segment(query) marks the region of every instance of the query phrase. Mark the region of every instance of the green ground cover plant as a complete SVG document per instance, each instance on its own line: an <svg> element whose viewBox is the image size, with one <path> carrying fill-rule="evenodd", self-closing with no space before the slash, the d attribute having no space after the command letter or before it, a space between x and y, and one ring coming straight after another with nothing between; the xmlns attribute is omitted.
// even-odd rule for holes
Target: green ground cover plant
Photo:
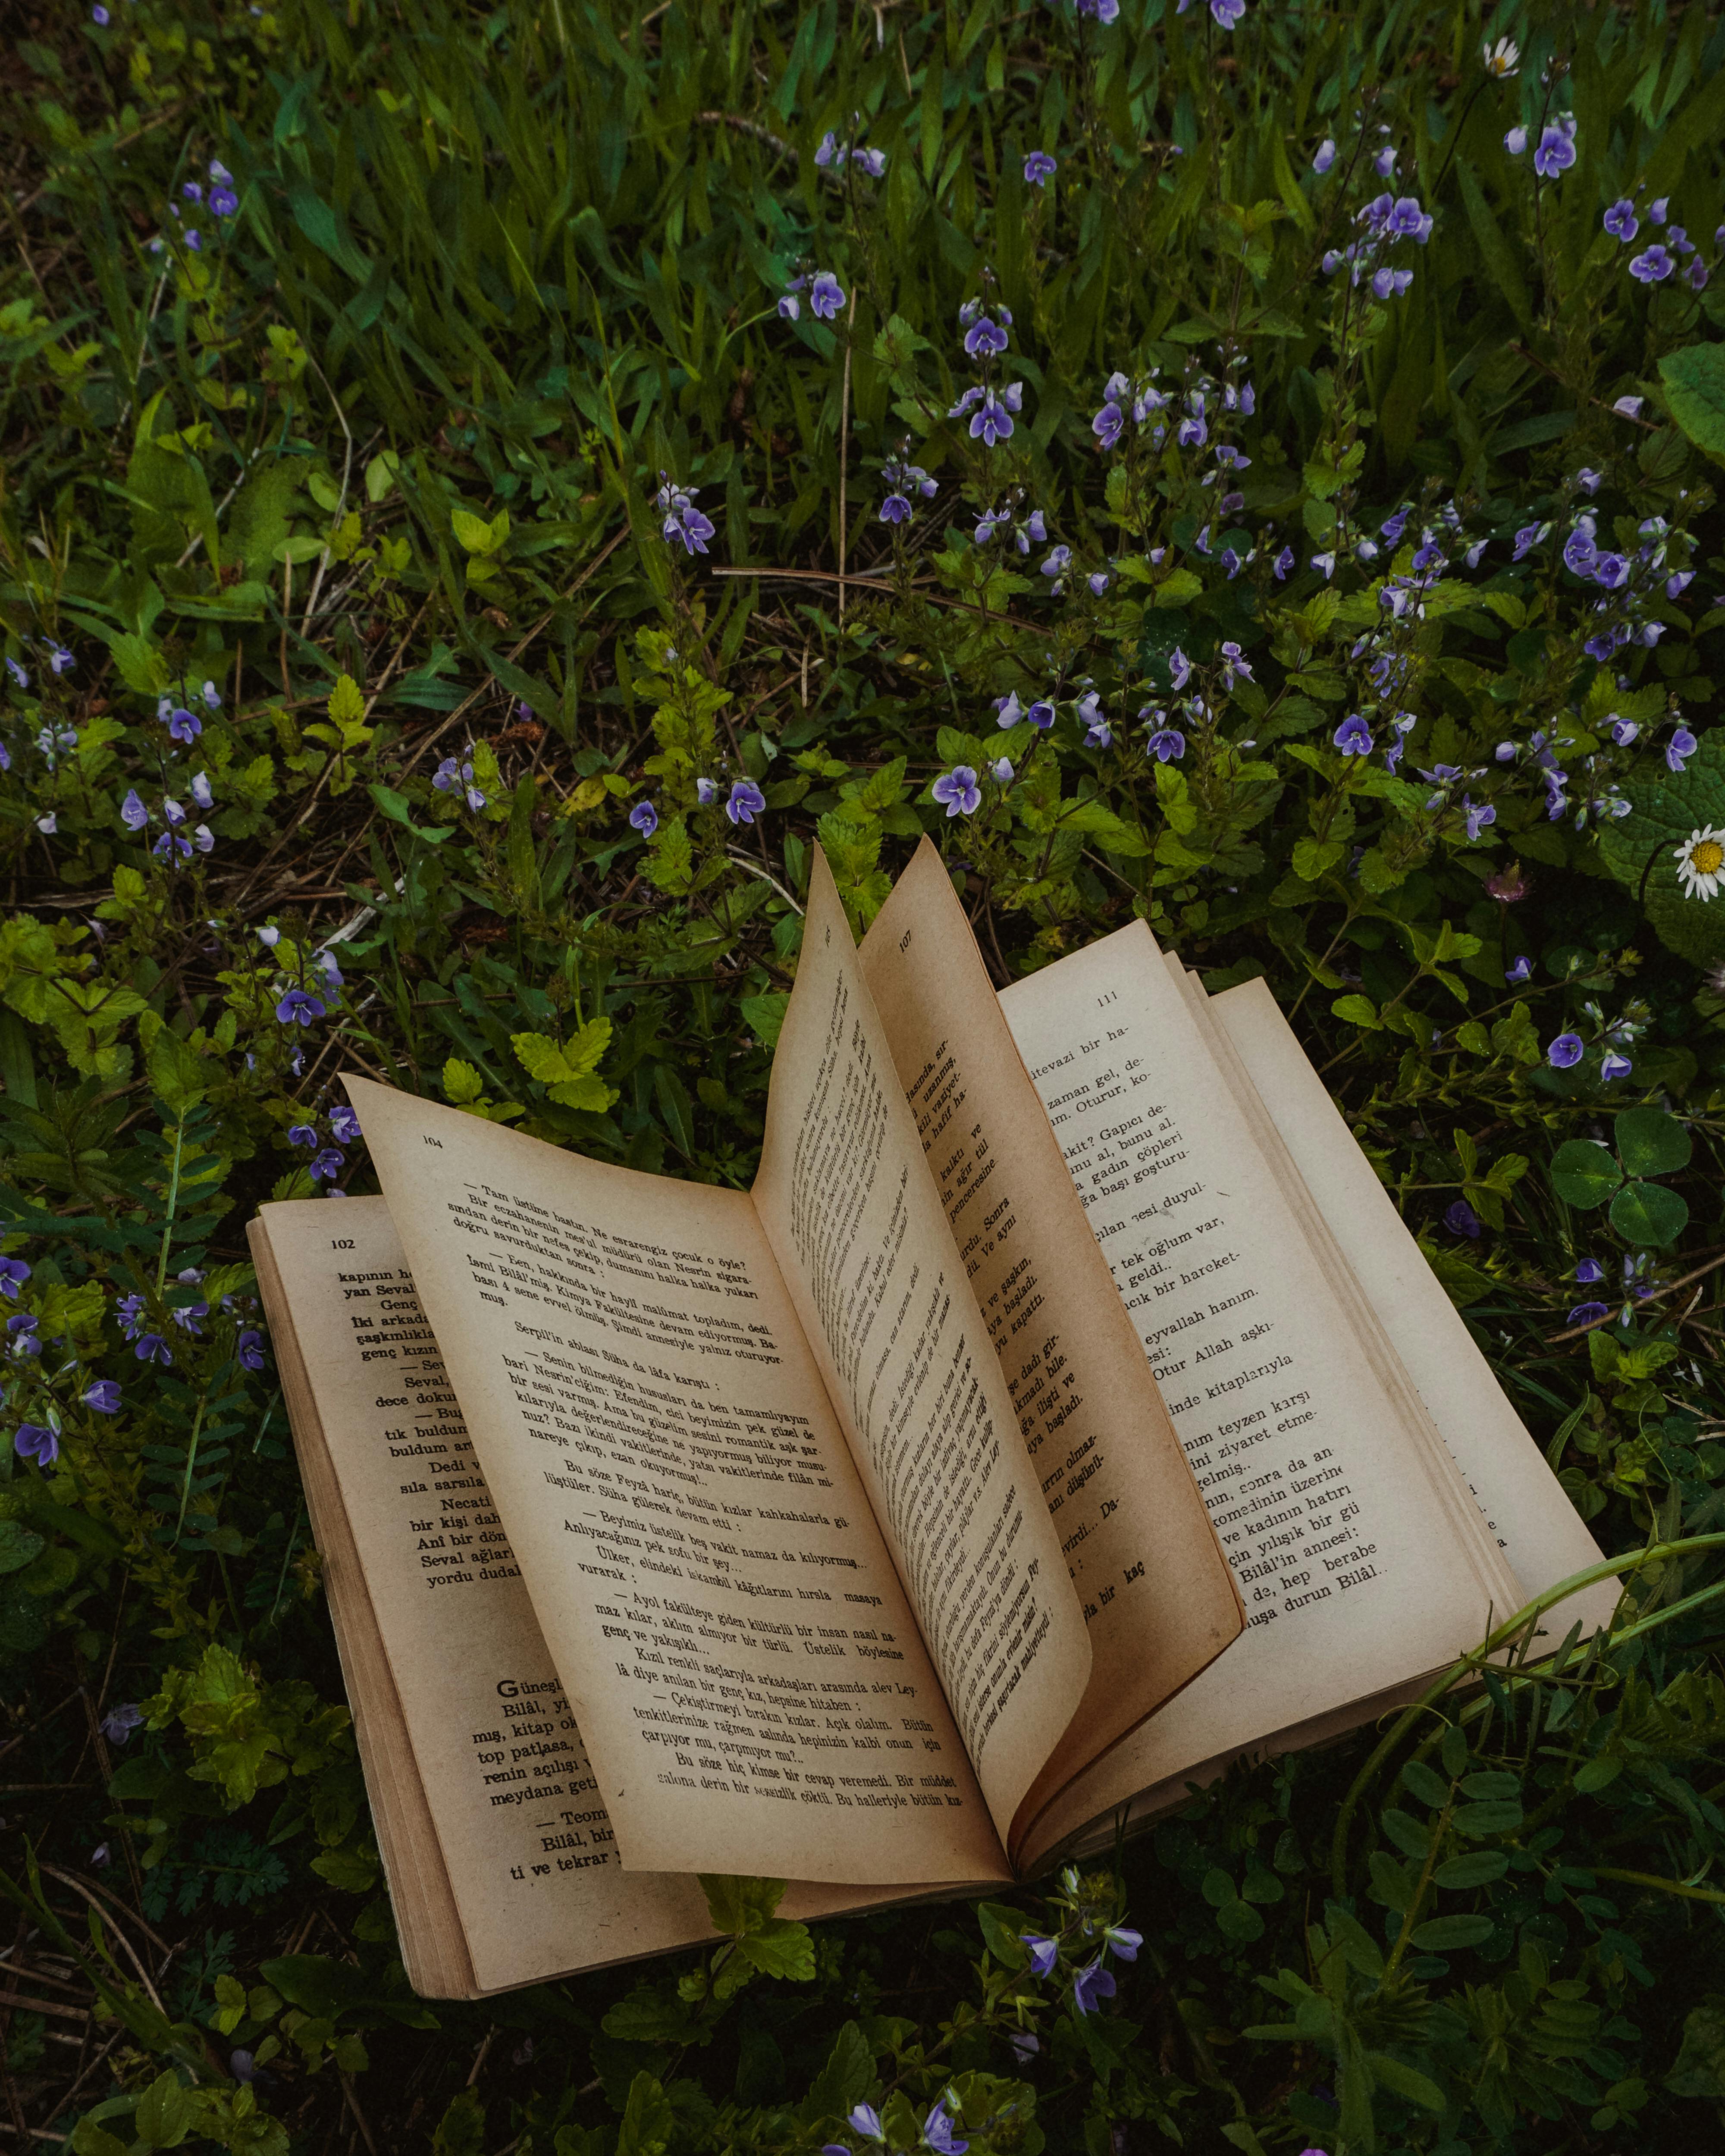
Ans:
<svg viewBox="0 0 1725 2156"><path fill-rule="evenodd" d="M1724 22L1702 5L1477 6L1470 0L672 0L80 3L19 11L3 69L7 254L0 275L1 1284L7 1331L0 1490L0 2132L9 2146L593 2156L839 2151L1581 2152L1712 2143L1725 2117L1725 732L1711 722L1725 658ZM1422 1707L1328 1751L1240 1770L1100 1866L992 1903L802 1928L777 1917L774 1882L711 1881L717 1949L466 2007L417 2001L403 1979L243 1226L259 1201L372 1188L336 1074L352 1068L636 1168L746 1184L818 846L861 931L922 833L936 837L1001 984L1138 915L1217 986L1265 976L1625 1586L1617 1628L1548 1662L1461 1670Z"/></svg>

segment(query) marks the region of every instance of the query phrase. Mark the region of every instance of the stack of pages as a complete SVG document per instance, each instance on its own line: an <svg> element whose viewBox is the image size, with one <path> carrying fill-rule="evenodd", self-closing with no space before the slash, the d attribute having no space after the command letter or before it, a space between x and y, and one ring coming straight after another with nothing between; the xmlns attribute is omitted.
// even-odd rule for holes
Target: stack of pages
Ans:
<svg viewBox="0 0 1725 2156"><path fill-rule="evenodd" d="M699 1871L788 1878L785 1911L809 1917L1025 1877L1154 1815L1240 1758L1322 1740L1403 1699L1522 1603L1599 1554L1261 983L1211 997L1136 923L995 994L940 857L926 842L859 950L818 855L796 984L778 1043L760 1173L748 1193L611 1168L401 1091L349 1080L384 1195L266 1206L251 1231L408 1969L422 1993L470 1997L708 1938ZM1551 1637L1609 1620L1612 1590L1593 1589L1552 1614Z"/></svg>

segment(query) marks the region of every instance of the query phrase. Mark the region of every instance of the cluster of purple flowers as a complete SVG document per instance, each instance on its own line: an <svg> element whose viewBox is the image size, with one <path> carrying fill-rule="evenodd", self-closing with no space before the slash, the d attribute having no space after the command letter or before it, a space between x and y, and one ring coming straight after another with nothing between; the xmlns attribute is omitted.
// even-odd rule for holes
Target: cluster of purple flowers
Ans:
<svg viewBox="0 0 1725 2156"><path fill-rule="evenodd" d="M1382 301L1404 295L1412 285L1412 270L1395 267L1385 259L1391 249L1404 240L1424 246L1430 239L1434 219L1414 195L1394 197L1384 191L1362 207L1355 218L1362 235L1343 249L1327 249L1320 265L1327 276L1347 267L1354 288L1368 283L1373 296Z"/></svg>
<svg viewBox="0 0 1725 2156"><path fill-rule="evenodd" d="M680 542L688 555L707 553L707 542L715 536L715 525L695 503L698 489L681 487L661 471L661 485L655 497L655 506L664 517L660 533L667 544Z"/></svg>
<svg viewBox="0 0 1725 2156"><path fill-rule="evenodd" d="M307 1169L313 1181L328 1185L327 1196L346 1195L335 1187L336 1179L347 1163L341 1147L354 1143L362 1134L356 1111L344 1104L331 1110L329 1119L331 1143L325 1143L313 1124L301 1122L290 1126L286 1134L290 1145L311 1150L313 1155Z"/></svg>
<svg viewBox="0 0 1725 2156"><path fill-rule="evenodd" d="M768 806L762 789L752 780L746 778L732 781L724 803L724 814L734 826L752 825ZM719 803L719 782L705 777L697 779L696 787L698 804L707 808Z"/></svg>
<svg viewBox="0 0 1725 2156"><path fill-rule="evenodd" d="M189 814L177 799L164 795L158 814L166 827L151 848L152 855L177 868L198 853L208 855L214 849L214 836L206 823L190 827ZM147 831L153 814L135 788L127 791L121 806L120 815L127 829L137 834ZM200 770L188 782L188 790L197 808L213 809L214 798L207 773Z"/></svg>
<svg viewBox="0 0 1725 2156"><path fill-rule="evenodd" d="M889 490L879 511L879 521L896 525L908 521L913 513L912 494L931 501L938 493L938 482L921 467L900 459L886 462L882 467L882 479Z"/></svg>
<svg viewBox="0 0 1725 2156"><path fill-rule="evenodd" d="M816 167L838 173L852 163L875 179L884 175L886 160L883 150L860 146L854 143L840 144L834 130L826 131L814 155Z"/></svg>
<svg viewBox="0 0 1725 2156"><path fill-rule="evenodd" d="M1635 1305L1656 1293L1654 1283L1645 1277L1651 1255L1644 1250L1633 1255L1625 1254L1621 1260L1622 1297L1619 1320L1626 1326L1633 1316ZM1602 1300L1587 1300L1568 1309L1565 1322L1571 1326L1594 1326L1613 1317L1612 1307ZM1576 1265L1574 1276L1578 1284L1586 1286L1603 1286L1607 1277L1605 1268L1597 1259L1584 1256Z"/></svg>
<svg viewBox="0 0 1725 2156"><path fill-rule="evenodd" d="M785 294L778 300L777 311L783 320L795 321L800 318L803 293L806 290L811 313L819 319L829 321L836 319L846 305L847 295L835 275L829 270L800 274L788 280ZM675 536L667 526L666 538Z"/></svg>
<svg viewBox="0 0 1725 2156"><path fill-rule="evenodd" d="M44 638L39 640L48 670L57 679L75 665L74 654L54 639ZM21 690L28 690L30 685L30 675L23 663L16 656L8 655L4 661L6 671L17 688ZM24 639L26 649L29 649L29 639Z"/></svg>
<svg viewBox="0 0 1725 2156"><path fill-rule="evenodd" d="M1563 114L1542 126L1532 160L1536 173L1543 179L1555 180L1576 162L1575 141L1577 124L1573 114ZM1504 146L1511 156L1518 157L1527 151L1532 134L1527 126L1518 124L1505 133Z"/></svg>
<svg viewBox="0 0 1725 2156"><path fill-rule="evenodd" d="M189 207L183 214L179 203L171 201L167 206L169 214L181 228L177 237L190 252L202 251L203 237L198 228L186 224L185 217L199 206L205 207L219 222L233 217L239 206L239 198L234 188L231 172L219 161L211 160L208 167L208 186L191 179L181 184L181 198ZM158 236L150 242L150 252L161 253L166 244L165 237ZM105 15L99 8L96 20L105 21Z"/></svg>
<svg viewBox="0 0 1725 2156"><path fill-rule="evenodd" d="M1238 26L1246 11L1246 0L1209 0L1209 12L1216 25L1224 30L1231 30ZM1178 0L1176 13L1183 13L1192 3L1192 0Z"/></svg>
<svg viewBox="0 0 1725 2156"><path fill-rule="evenodd" d="M990 449L1014 434L1016 417L1023 408L1023 383L1016 380L997 387L994 378L995 361L1007 350L1013 316L1006 307L973 296L961 305L958 316L965 355L983 370L983 379L963 393L947 414L949 418L968 418L968 434Z"/></svg>
<svg viewBox="0 0 1725 2156"><path fill-rule="evenodd" d="M446 794L462 797L470 810L476 814L486 806L487 797L475 782L475 770L471 761L472 746L470 742L464 757L447 757L440 761L430 783L434 789Z"/></svg>
<svg viewBox="0 0 1725 2156"><path fill-rule="evenodd" d="M979 515L973 534L976 545L988 545L1001 532L1010 532L1019 556L1027 556L1033 544L1047 544L1047 532L1044 512L1039 509L1020 515L1022 498L1020 495L1009 501L1004 507L992 507Z"/></svg>
<svg viewBox="0 0 1725 2156"><path fill-rule="evenodd" d="M64 1336L53 1335L44 1341L37 1314L24 1310L7 1319L4 1329L5 1358L17 1365L31 1395L69 1376L76 1381L82 1376L74 1356L51 1376L41 1370L40 1360L44 1346L59 1344ZM33 1410L47 1418L43 1423L21 1419L13 1436L14 1453L46 1470L59 1458L64 1425L61 1412L49 1393L48 1404ZM105 1415L117 1413L122 1403L121 1388L112 1379L93 1379L84 1383L77 1399L92 1412ZM22 1259L0 1256L0 1291L9 1300L17 1301L23 1285L32 1277L33 1268Z"/></svg>
<svg viewBox="0 0 1725 2156"><path fill-rule="evenodd" d="M1646 285L1661 283L1676 275L1686 261L1685 280L1697 292L1706 287L1711 272L1699 256L1697 248L1681 225L1670 224L1659 239L1650 241L1642 252L1630 258L1628 264L1630 275ZM1641 228L1635 201L1630 197L1620 198L1603 213L1604 229L1624 245L1631 245ZM1647 223L1656 227L1666 227L1670 198L1661 196L1645 207ZM1715 246L1725 246L1725 226L1715 233Z"/></svg>

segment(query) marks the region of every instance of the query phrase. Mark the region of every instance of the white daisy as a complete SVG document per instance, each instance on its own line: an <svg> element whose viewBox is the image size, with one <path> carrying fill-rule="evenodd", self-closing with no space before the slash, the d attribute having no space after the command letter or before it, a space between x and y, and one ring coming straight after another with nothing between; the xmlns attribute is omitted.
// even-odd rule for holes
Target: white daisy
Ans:
<svg viewBox="0 0 1725 2156"><path fill-rule="evenodd" d="M1725 830L1710 826L1696 829L1684 843L1674 850L1677 872L1686 897L1699 897L1704 903L1712 900L1725 885Z"/></svg>
<svg viewBox="0 0 1725 2156"><path fill-rule="evenodd" d="M1519 49L1514 41L1507 38L1500 38L1494 47L1487 41L1483 49L1483 59L1487 74L1497 79L1502 80L1513 76L1517 70L1520 57Z"/></svg>

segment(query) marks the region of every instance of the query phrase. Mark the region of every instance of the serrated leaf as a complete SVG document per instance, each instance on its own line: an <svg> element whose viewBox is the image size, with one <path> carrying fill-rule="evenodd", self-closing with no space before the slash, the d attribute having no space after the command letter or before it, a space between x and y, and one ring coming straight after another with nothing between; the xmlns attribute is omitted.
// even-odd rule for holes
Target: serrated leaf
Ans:
<svg viewBox="0 0 1725 2156"><path fill-rule="evenodd" d="M1368 1029L1381 1029L1382 1024L1376 1009L1369 998L1359 993L1348 993L1335 1000L1331 1007L1332 1015L1348 1023Z"/></svg>
<svg viewBox="0 0 1725 2156"><path fill-rule="evenodd" d="M336 725L358 722L363 719L365 709L364 697L357 685L350 675L344 672L339 676L326 703L329 719Z"/></svg>
<svg viewBox="0 0 1725 2156"><path fill-rule="evenodd" d="M766 1048L776 1048L790 998L787 993L774 991L740 998L738 1009L744 1021Z"/></svg>

